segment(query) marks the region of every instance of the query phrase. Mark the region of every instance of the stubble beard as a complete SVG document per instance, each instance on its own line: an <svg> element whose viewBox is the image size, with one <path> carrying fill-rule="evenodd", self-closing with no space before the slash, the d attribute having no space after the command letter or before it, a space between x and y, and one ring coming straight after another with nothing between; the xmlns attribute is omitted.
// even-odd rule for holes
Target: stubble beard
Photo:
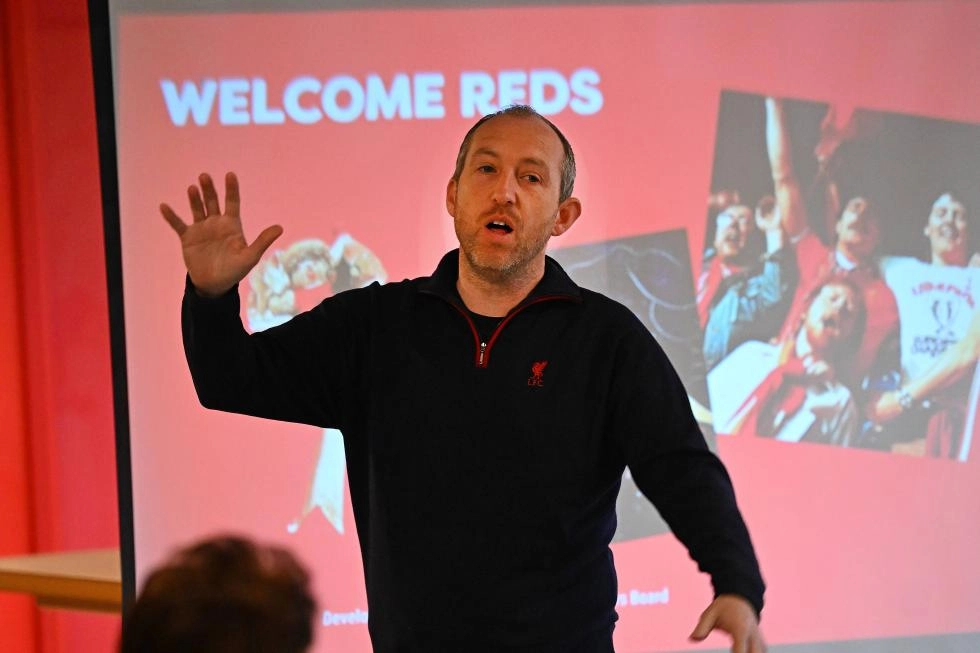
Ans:
<svg viewBox="0 0 980 653"><path fill-rule="evenodd" d="M550 234L546 233L529 242L518 242L515 249L505 252L484 254L478 251L477 235L464 235L461 229L460 221L456 219L455 224L461 250L470 269L481 279L491 284L508 284L532 273L531 265L545 249Z"/></svg>

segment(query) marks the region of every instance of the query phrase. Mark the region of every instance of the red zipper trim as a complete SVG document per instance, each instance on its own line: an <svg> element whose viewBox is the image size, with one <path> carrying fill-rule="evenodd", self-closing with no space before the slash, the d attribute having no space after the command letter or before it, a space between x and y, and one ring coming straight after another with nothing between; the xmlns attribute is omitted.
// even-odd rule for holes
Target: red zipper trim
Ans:
<svg viewBox="0 0 980 653"><path fill-rule="evenodd" d="M488 367L490 351L504 327L517 315L530 306L547 301L560 300L574 301L574 298L564 295L548 295L539 297L518 307L518 308L506 316L495 329L482 352L482 363L480 362L481 356L481 344L477 335L477 366L483 368ZM471 327L476 332L475 327L467 314L466 318L470 321Z"/></svg>
<svg viewBox="0 0 980 653"><path fill-rule="evenodd" d="M506 315L493 332L485 347L481 341L476 326L469 314L462 308L455 303L446 299L435 293L429 293L441 298L456 310L466 321L473 335L475 347L474 363L477 368L484 368L488 366L490 350L504 327L517 315L530 306L547 301L561 300L578 301L575 297L567 295L548 295L539 297L520 306L510 314Z"/></svg>

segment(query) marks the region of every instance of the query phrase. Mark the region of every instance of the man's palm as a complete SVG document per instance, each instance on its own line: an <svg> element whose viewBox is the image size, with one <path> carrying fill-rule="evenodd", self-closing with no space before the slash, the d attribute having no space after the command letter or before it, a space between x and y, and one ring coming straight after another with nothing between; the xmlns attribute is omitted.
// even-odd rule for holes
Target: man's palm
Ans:
<svg viewBox="0 0 980 653"><path fill-rule="evenodd" d="M199 177L200 187L192 186L187 190L193 221L189 226L166 204L159 206L163 217L180 237L183 256L191 281L200 293L207 296L217 296L226 292L243 279L258 262L265 251L283 231L279 226L268 227L249 246L245 238L239 214L238 182L234 173L227 173L226 179L225 213L220 212L217 195L211 178L205 173Z"/></svg>

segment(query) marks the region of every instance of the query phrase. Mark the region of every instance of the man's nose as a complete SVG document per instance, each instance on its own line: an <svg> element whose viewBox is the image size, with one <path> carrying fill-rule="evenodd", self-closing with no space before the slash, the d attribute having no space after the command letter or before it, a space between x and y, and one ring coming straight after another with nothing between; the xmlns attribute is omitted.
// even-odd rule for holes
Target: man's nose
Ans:
<svg viewBox="0 0 980 653"><path fill-rule="evenodd" d="M507 173L502 173L496 178L493 190L493 199L496 204L513 204L516 198L517 180L514 175Z"/></svg>

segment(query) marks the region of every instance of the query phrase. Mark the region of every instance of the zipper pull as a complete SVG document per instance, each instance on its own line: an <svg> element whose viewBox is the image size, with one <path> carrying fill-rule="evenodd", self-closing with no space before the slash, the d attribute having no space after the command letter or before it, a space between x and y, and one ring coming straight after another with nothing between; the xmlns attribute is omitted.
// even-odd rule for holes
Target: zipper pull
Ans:
<svg viewBox="0 0 980 653"><path fill-rule="evenodd" d="M480 348L478 361L479 365L483 365L484 361L484 357L487 346L487 342L480 342Z"/></svg>

